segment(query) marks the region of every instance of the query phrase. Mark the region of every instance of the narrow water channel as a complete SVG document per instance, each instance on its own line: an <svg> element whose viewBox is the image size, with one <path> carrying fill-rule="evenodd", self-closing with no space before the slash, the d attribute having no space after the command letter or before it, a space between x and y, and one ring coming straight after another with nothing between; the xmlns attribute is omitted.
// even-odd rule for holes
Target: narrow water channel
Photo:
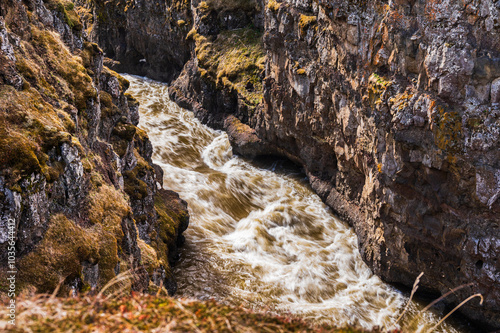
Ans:
<svg viewBox="0 0 500 333"><path fill-rule="evenodd" d="M403 309L408 299L402 292L386 284L373 274L361 259L357 246L356 236L351 228L334 216L310 188L304 175L294 166L282 161L249 161L233 155L227 135L204 126L190 113L169 100L166 85L147 79L126 75L131 84L129 92L140 101L141 127L147 131L155 149L153 159L164 169L164 187L176 191L188 202L191 219L190 225L186 233L187 242L175 271L179 287L178 296L202 299L215 299L222 302L278 313L289 313L320 322L328 322L338 325L353 324L367 328L376 326L390 328ZM427 332L439 319L439 315L432 312L417 315L420 305L413 301L408 312L399 324L407 332ZM436 332L464 332L456 326L445 323Z"/></svg>

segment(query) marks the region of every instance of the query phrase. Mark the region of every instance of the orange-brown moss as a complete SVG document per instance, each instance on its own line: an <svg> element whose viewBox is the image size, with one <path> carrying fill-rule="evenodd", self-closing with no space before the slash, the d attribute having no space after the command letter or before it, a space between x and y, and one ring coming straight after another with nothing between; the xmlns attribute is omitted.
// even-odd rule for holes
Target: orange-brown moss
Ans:
<svg viewBox="0 0 500 333"><path fill-rule="evenodd" d="M149 245L144 242L143 240L139 239L138 240L138 245L141 251L141 253L142 263L149 274L153 274L153 272L159 268L161 263L160 262L158 258L157 251Z"/></svg>
<svg viewBox="0 0 500 333"><path fill-rule="evenodd" d="M125 198L123 193L111 186L103 184L95 190L89 193L89 221L95 225L101 225L104 231L111 233L120 242L123 237L123 232L121 227L121 223L124 217L131 214L131 210Z"/></svg>
<svg viewBox="0 0 500 333"><path fill-rule="evenodd" d="M80 264L84 261L96 263L100 260L99 248L97 239L99 235L94 231L86 230L76 224L62 215L56 215L51 218L49 227L43 239L37 246L35 250L24 257L19 262L19 280L21 288L31 285L35 286L39 292L52 292L57 286L61 280L75 278L81 276L82 265Z"/></svg>
<svg viewBox="0 0 500 333"><path fill-rule="evenodd" d="M317 20L316 16L309 16L301 14L298 26L299 26L299 29L301 36L305 36L307 34L307 30L312 26L316 25Z"/></svg>

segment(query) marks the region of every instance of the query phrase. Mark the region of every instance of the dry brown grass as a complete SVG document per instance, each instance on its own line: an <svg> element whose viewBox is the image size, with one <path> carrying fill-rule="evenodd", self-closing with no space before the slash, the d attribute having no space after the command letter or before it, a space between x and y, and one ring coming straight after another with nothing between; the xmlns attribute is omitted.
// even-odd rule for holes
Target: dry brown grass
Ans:
<svg viewBox="0 0 500 333"><path fill-rule="evenodd" d="M165 297L157 297L134 293L129 296L104 298L100 295L92 297L86 296L75 298L55 298L48 295L40 295L33 297L18 297L17 306L16 326L10 326L5 322L0 322L0 330L11 332L128 332L281 332L328 332L349 333L364 332L353 328L336 328L328 326L314 326L310 323L295 318L272 316L247 310L241 307L237 308L219 304L214 301L198 301ZM1 307L0 314L5 318L8 313L6 307Z"/></svg>

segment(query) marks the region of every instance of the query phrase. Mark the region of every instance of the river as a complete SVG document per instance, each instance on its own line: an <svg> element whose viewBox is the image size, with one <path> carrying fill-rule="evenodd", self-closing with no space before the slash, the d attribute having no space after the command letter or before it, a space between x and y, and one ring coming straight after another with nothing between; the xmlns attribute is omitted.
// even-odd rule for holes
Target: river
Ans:
<svg viewBox="0 0 500 333"><path fill-rule="evenodd" d="M181 253L181 259L174 269L179 288L177 296L201 299L212 299L231 304L283 314L291 314L319 322L328 322L336 325L353 324L369 329L377 326L391 329L408 301L408 295L385 283L371 272L360 256L355 233L347 224L337 218L311 189L305 177L297 167L285 161L265 159L250 161L234 155L226 134L201 124L192 113L179 107L168 99L167 85L143 78L125 75L131 84L129 91L140 103L140 127L147 131L155 149L152 160L164 169L164 187L176 191L189 205L190 225L185 234L187 241ZM396 326L410 332L426 332L439 321L440 314L428 311L419 315L420 303L412 302L407 313ZM466 332L459 325L444 323L435 332Z"/></svg>

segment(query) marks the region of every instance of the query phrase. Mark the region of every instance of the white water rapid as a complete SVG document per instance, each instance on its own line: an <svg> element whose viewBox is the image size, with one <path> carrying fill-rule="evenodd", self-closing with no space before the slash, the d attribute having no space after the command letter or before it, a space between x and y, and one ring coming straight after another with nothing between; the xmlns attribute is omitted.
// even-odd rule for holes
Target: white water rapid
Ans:
<svg viewBox="0 0 500 333"><path fill-rule="evenodd" d="M219 301L279 313L289 313L318 322L328 322L336 325L353 324L369 329L375 326L390 328L403 309L408 299L402 292L386 284L373 274L362 260L358 251L356 236L350 227L335 217L310 188L304 175L295 167L283 161L264 160L253 162L234 156L226 134L203 125L190 113L169 100L166 85L147 79L126 75L131 84L129 92L140 101L141 127L147 131L155 149L153 159L164 169L164 187L176 191L188 202L191 219L186 235L187 242L175 271L179 287L178 296L204 299L213 298ZM427 332L439 319L439 315L431 312L417 316L420 305L413 301L408 312L398 326L409 332ZM462 328L445 323L436 332L465 332Z"/></svg>

